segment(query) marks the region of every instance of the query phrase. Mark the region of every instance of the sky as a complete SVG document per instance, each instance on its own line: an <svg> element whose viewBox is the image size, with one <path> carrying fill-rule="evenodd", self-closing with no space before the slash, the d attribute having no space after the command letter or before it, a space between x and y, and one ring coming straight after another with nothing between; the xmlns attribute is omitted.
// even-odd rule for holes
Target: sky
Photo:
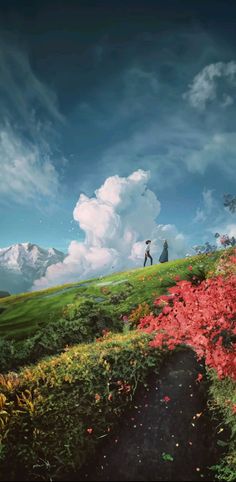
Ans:
<svg viewBox="0 0 236 482"><path fill-rule="evenodd" d="M156 252L160 251L165 229L173 246L172 256L182 255L178 240L182 239L182 254L193 245L207 241L214 242L215 231L236 234L236 219L223 206L223 193L235 194L236 114L236 5L234 1L136 0L82 1L10 1L0 0L0 11L0 248L21 242L36 243L43 247L54 247L65 252L87 250L81 259L96 248L119 250L119 257L133 257L138 244L151 236L156 239ZM111 184L112 188L105 200L97 194ZM109 232L113 215L119 228L114 229L112 241ZM95 235L97 225L105 227L102 235ZM113 191L118 193L119 201L112 199ZM139 206L140 211L133 225L133 220ZM116 246L115 238L121 242Z"/></svg>

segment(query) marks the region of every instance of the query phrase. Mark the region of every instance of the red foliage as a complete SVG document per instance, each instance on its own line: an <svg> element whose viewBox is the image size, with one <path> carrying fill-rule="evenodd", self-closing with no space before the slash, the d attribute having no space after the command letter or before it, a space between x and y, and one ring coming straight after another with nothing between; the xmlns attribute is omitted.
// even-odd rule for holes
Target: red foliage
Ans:
<svg viewBox="0 0 236 482"><path fill-rule="evenodd" d="M200 285L196 286L190 282L185 280L181 281L175 286L169 289L169 296L161 296L155 302L155 306L163 306L162 312L157 316L151 314L145 317L140 320L139 329L149 333L155 332L155 338L150 344L155 347L166 347L171 350L181 344L188 345L194 349L199 359L204 357L207 365L217 371L219 378L229 376L236 380L236 356L235 352L236 344L236 275L232 275L226 278L220 276L205 280Z"/></svg>

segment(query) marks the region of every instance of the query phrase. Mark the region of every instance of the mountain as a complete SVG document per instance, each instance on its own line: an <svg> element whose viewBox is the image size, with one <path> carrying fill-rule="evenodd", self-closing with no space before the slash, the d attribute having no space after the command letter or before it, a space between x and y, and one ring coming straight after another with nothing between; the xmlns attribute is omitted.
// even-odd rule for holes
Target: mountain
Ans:
<svg viewBox="0 0 236 482"><path fill-rule="evenodd" d="M23 243L10 246L6 248L0 249L0 290L12 293L17 293L26 291L30 289L34 281L44 275L48 266L63 261L65 257L65 254L53 248L44 249L35 244L27 243Z"/></svg>
<svg viewBox="0 0 236 482"><path fill-rule="evenodd" d="M9 293L5 291L0 291L0 298L2 298L10 296L10 293Z"/></svg>

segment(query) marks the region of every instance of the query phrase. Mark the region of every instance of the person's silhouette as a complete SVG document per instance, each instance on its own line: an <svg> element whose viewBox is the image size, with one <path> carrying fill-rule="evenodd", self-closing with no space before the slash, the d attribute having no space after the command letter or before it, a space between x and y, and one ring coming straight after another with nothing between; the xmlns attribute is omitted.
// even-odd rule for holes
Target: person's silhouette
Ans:
<svg viewBox="0 0 236 482"><path fill-rule="evenodd" d="M165 240L163 246L163 250L159 258L159 262L161 263L168 262L168 245L167 240Z"/></svg>
<svg viewBox="0 0 236 482"><path fill-rule="evenodd" d="M147 240L146 243L145 255L144 264L144 268L145 266L148 258L149 258L151 262L151 266L153 263L153 259L150 253L150 250L151 240Z"/></svg>

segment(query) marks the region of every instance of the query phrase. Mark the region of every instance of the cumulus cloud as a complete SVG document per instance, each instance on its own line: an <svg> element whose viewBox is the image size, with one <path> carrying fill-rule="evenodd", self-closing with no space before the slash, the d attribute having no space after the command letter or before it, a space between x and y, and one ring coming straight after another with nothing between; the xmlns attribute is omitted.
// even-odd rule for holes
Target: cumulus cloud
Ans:
<svg viewBox="0 0 236 482"><path fill-rule="evenodd" d="M144 256L145 242L147 238L153 239L152 250L155 263L162 249L163 240L167 239L169 244L171 258L184 256L186 249L186 241L184 235L178 232L174 225L158 225L156 220L160 212L160 203L155 194L147 186L150 176L150 172L139 169L127 177L121 177L117 175L107 178L102 186L95 191L95 196L91 197L81 194L73 212L74 219L79 223L80 228L84 231L85 237L83 242L72 241L69 247L68 254L63 262L49 267L44 277L34 283L33 289L39 289L54 285L106 274L115 270L120 270L141 265Z"/></svg>
<svg viewBox="0 0 236 482"><path fill-rule="evenodd" d="M200 110L205 110L206 104L219 98L220 103L222 107L226 107L232 104L234 101L233 97L226 92L221 93L221 89L236 87L236 61L231 61L227 63L219 62L208 65L194 77L192 84L190 84L187 92L183 94L184 99L188 100L191 106ZM220 87L220 79L222 79L228 84Z"/></svg>

